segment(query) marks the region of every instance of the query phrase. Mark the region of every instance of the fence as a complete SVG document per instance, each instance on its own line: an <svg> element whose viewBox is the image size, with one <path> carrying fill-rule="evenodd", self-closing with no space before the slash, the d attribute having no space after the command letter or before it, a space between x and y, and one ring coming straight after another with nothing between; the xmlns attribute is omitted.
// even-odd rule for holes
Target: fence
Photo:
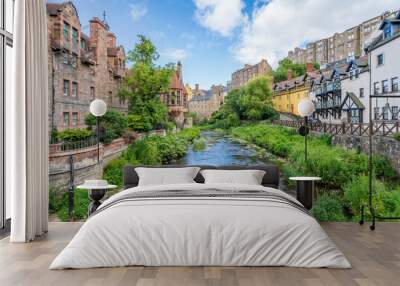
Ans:
<svg viewBox="0 0 400 286"><path fill-rule="evenodd" d="M311 123L307 125L309 126L310 130L318 132L328 133L334 135L347 135L368 136L370 131L370 127L368 123L342 123L338 124L328 123ZM400 131L400 121L394 121L392 122L374 122L372 126L372 135L388 136L392 136ZM299 126L304 125L304 121L278 120L274 120L272 124L296 128L301 127Z"/></svg>
<svg viewBox="0 0 400 286"><path fill-rule="evenodd" d="M53 152L67 151L76 150L82 149L94 146L97 144L97 137L94 136L87 139L81 141L71 142L63 142L52 144L51 143L53 142L50 142L50 151Z"/></svg>

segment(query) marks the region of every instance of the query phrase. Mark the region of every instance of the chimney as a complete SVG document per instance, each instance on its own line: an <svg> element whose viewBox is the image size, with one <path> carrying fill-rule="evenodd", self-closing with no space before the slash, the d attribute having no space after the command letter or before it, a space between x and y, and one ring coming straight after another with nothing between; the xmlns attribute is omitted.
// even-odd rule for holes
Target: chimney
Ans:
<svg viewBox="0 0 400 286"><path fill-rule="evenodd" d="M290 69L288 69L287 76L287 80L291 80L293 78L292 74L292 70Z"/></svg>
<svg viewBox="0 0 400 286"><path fill-rule="evenodd" d="M197 82L195 85L195 91L197 92L199 89L199 85Z"/></svg>
<svg viewBox="0 0 400 286"><path fill-rule="evenodd" d="M307 63L306 66L306 72L308 73L312 73L314 71L313 64L311 63Z"/></svg>
<svg viewBox="0 0 400 286"><path fill-rule="evenodd" d="M180 61L178 61L177 66L177 70L179 78L182 79L182 65Z"/></svg>

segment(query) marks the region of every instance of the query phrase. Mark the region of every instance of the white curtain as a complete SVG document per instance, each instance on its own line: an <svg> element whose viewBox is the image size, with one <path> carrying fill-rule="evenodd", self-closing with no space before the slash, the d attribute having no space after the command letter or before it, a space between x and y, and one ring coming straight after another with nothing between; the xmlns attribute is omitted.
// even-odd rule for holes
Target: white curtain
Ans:
<svg viewBox="0 0 400 286"><path fill-rule="evenodd" d="M32 240L46 232L48 228L48 60L46 4L46 0L15 0L14 62L13 86L14 95L6 99L6 186L11 192L11 231L10 242L27 242Z"/></svg>

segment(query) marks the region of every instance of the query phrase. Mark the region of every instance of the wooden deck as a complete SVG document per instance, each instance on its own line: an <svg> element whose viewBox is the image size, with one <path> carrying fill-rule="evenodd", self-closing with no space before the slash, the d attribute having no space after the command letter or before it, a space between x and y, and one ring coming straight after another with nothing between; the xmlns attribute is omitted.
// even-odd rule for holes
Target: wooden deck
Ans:
<svg viewBox="0 0 400 286"><path fill-rule="evenodd" d="M50 231L47 235L32 243L26 244L10 244L7 238L0 241L0 285L7 286L27 285L31 286L38 285L67 286L84 285L129 285L144 286L165 285L169 286L192 285L260 286L265 285L349 285L400 285L400 223L378 223L376 232L372 232L368 229L368 225L363 226L353 223L331 223L323 224L324 228L354 266L350 270L333 269L310 269L279 267L134 267L52 271L48 270L48 266L54 258L74 235L80 227L82 223L50 223Z"/></svg>

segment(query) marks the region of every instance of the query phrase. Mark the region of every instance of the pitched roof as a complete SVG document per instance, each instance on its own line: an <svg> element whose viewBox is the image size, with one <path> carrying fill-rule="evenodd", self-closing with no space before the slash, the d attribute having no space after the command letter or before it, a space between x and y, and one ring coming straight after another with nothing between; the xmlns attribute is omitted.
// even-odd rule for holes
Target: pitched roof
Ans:
<svg viewBox="0 0 400 286"><path fill-rule="evenodd" d="M170 87L171 89L175 89L182 90L186 92L186 90L184 86L183 81L178 70L175 70L172 75Z"/></svg>
<svg viewBox="0 0 400 286"><path fill-rule="evenodd" d="M348 98L350 98L353 103L355 104L358 109L365 109L365 107L358 97L352 92L347 92L346 95L345 99L344 99L342 104L341 107L343 110L347 110L346 109L342 107L344 106Z"/></svg>
<svg viewBox="0 0 400 286"><path fill-rule="evenodd" d="M50 16L55 16L59 13L58 12L62 10L62 5L64 4L60 3L47 3L46 5L47 11Z"/></svg>
<svg viewBox="0 0 400 286"><path fill-rule="evenodd" d="M196 101L205 101L210 100L213 95L214 95L212 91L213 90L202 90L202 95L197 95L193 96L191 100L189 100L193 102Z"/></svg>

